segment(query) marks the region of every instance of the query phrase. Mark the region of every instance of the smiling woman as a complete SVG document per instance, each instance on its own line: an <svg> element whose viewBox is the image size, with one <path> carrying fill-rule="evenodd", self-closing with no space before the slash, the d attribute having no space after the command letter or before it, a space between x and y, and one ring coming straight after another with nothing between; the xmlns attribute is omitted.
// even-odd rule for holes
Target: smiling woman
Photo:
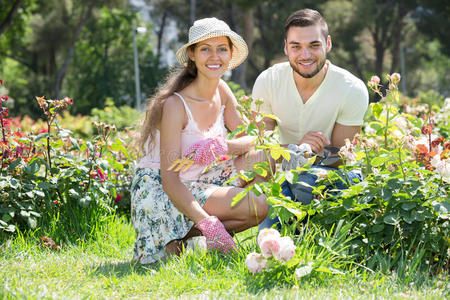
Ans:
<svg viewBox="0 0 450 300"><path fill-rule="evenodd" d="M248 52L246 44L242 38L230 29L226 23L215 18L207 18L196 21L189 31L189 41L177 51L177 59L184 68L172 75L158 93L149 102L139 141L143 154L136 170L131 189L132 201L132 219L137 235L133 257L142 263L152 263L163 258L168 254L177 254L188 238L201 234L206 237L208 247L227 253L234 251L236 246L230 234L244 230L260 223L267 216L268 208L265 196L252 194L237 205L231 207L231 202L234 196L243 191L244 183L237 180L224 187L226 180L237 175L239 171L250 167L256 162L264 160L264 153L251 151L254 139L246 136L242 136L232 140L225 140L226 129L233 130L243 123L236 108L237 102L229 87L221 78L225 71L233 69L246 59Z"/></svg>

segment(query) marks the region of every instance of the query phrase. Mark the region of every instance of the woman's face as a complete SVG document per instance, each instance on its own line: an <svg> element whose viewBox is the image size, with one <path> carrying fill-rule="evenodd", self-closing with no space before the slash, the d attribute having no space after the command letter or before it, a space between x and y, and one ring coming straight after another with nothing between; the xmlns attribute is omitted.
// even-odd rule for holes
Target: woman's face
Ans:
<svg viewBox="0 0 450 300"><path fill-rule="evenodd" d="M198 43L197 43L194 50L188 49L189 58L195 63L198 73L209 78L220 78L227 69L232 56L232 51L230 47L230 40L224 36L207 39Z"/></svg>

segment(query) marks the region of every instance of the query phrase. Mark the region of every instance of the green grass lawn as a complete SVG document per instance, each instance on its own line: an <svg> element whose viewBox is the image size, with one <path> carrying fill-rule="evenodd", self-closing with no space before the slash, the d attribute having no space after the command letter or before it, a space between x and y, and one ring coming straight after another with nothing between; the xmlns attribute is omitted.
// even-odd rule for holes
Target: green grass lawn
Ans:
<svg viewBox="0 0 450 300"><path fill-rule="evenodd" d="M90 298L94 299L111 298L197 298L201 299L218 298L273 298L277 299L320 298L338 299L345 298L390 298L399 299L410 298L431 299L448 298L450 288L448 275L433 276L424 282L411 281L406 283L394 274L384 274L367 271L357 268L343 275L333 275L304 277L296 286L293 281L280 280L250 273L246 268L244 261L247 253L256 249L255 239L256 229L251 229L237 235L236 239L244 251L225 258L215 253L200 252L188 253L153 266L143 266L132 262L132 248L134 241L134 232L131 225L124 219L112 218L86 241L63 244L60 252L43 246L37 233L29 233L25 239L21 234L13 239L1 241L0 250L0 299L33 298ZM306 253L309 249L299 249Z"/></svg>

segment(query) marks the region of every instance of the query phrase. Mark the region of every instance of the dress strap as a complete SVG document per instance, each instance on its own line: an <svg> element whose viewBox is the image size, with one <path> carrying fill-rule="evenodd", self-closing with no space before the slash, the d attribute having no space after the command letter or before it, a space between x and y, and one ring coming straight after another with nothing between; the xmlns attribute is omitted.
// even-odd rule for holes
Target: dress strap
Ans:
<svg viewBox="0 0 450 300"><path fill-rule="evenodd" d="M184 105L187 115L189 120L194 120L191 112L189 108L182 95L176 92L173 93L178 96L182 101Z"/></svg>

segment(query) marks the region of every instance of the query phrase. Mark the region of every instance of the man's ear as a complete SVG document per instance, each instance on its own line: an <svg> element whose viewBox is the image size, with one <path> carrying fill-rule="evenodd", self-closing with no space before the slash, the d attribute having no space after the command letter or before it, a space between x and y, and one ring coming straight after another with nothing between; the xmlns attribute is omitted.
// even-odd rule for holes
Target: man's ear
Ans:
<svg viewBox="0 0 450 300"><path fill-rule="evenodd" d="M329 53L331 51L332 47L332 42L331 37L329 34L327 37L326 48L326 52Z"/></svg>
<svg viewBox="0 0 450 300"><path fill-rule="evenodd" d="M284 51L285 55L289 55L287 53L287 41L288 40L284 39Z"/></svg>

